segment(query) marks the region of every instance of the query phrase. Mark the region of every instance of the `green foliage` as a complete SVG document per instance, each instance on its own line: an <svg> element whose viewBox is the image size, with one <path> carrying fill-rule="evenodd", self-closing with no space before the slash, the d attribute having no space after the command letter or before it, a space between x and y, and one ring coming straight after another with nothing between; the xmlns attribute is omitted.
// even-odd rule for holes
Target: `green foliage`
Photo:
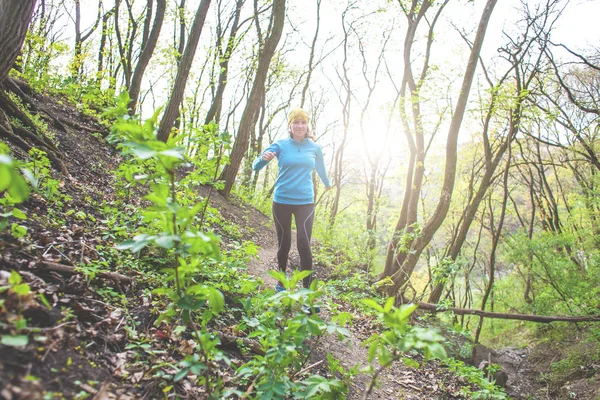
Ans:
<svg viewBox="0 0 600 400"><path fill-rule="evenodd" d="M61 180L52 178L51 171L52 171L50 162L45 152L36 148L32 148L29 152L30 160L24 165L32 172L35 177L35 189L47 202L50 210L54 206L55 206L61 209L69 202L71 201L71 197L63 193L61 189L62 185Z"/></svg>
<svg viewBox="0 0 600 400"><path fill-rule="evenodd" d="M327 286L324 289L330 297L347 303L357 308L365 310L372 310L368 307L361 300L368 298L380 300L380 295L376 290L374 285L370 284L365 275L357 272L352 273L348 271L341 270L329 278Z"/></svg>
<svg viewBox="0 0 600 400"><path fill-rule="evenodd" d="M27 323L22 314L23 307L23 303L27 301L31 298L31 289L29 285L23 282L21 277L18 272L12 270L8 280L8 285L4 286L0 286L0 293L7 292L7 297L11 296L16 297L18 304L16 315L9 316L8 322L12 325L13 334L8 334L2 335L0 340L3 345L15 347L21 347L26 346L29 342L29 337L25 334L21 333L27 328ZM0 304L0 311L4 306L4 299Z"/></svg>
<svg viewBox="0 0 600 400"><path fill-rule="evenodd" d="M199 384L204 384L210 397L215 390L220 390L220 377L213 377L210 360L224 360L224 355L217 347L218 342L211 337L207 330L207 325L213 317L223 310L224 304L223 294L211 285L201 283L204 265L222 261L217 238L214 234L201 232L198 226L197 216L204 206L203 201L190 205L181 202L175 170L184 162L184 150L171 143L164 143L156 139L155 126L159 112L143 123L127 114L128 97L126 93L119 97L116 107L107 111L105 115L115 119L109 139L118 146L126 157L133 157L135 161L147 167L145 176L139 180L147 183L148 187L145 197L149 204L141 212L147 230L122 243L117 248L137 253L149 246L161 249L166 253L165 267L160 271L164 274L162 286L154 290L155 294L166 296L171 302L167 311L161 314L157 321L157 325L179 318L190 328L200 351L196 356L205 366L205 374L197 379ZM178 381L190 371L201 369L193 357L185 362L183 369L176 376ZM198 316L201 320L200 329L197 323Z"/></svg>
<svg viewBox="0 0 600 400"><path fill-rule="evenodd" d="M321 282L314 280L309 289L295 289L297 285L310 271L295 272L289 280L283 273L271 271L271 275L282 283L286 290L275 294L266 293L244 301L243 305L247 316L243 316L244 323L240 324L240 329L249 331L248 337L258 341L264 354L255 357L238 369L238 376L245 381L254 382L256 398L269 399L289 397L296 398L334 399L347 392L347 386L337 379L313 375L301 380L299 373L306 364L310 355L309 349L303 344L310 338L318 338L326 333L339 335L340 340L349 333L343 328L332 322L326 323L316 314L306 311L323 305L318 299L324 295L320 288ZM337 363L334 368L340 370L341 366Z"/></svg>
<svg viewBox="0 0 600 400"><path fill-rule="evenodd" d="M444 362L455 374L466 379L470 383L476 386L475 389L469 386L466 386L461 389L461 395L471 399L500 400L509 399L502 388L497 387L486 378L486 373L483 371L471 365L467 365L463 362L452 358L447 358ZM495 367L493 366L489 373L493 374Z"/></svg>
<svg viewBox="0 0 600 400"><path fill-rule="evenodd" d="M150 266L143 276L152 286L153 307L158 316L155 324L158 328L184 325L172 332L180 336L186 330L195 342L195 352L185 357L175 368L178 372L164 375L162 366L155 363L156 376L177 382L186 379L204 387L211 398L220 398L238 391L225 388L221 374L215 365L222 363L229 365L229 360L219 348L220 340L211 333L211 325L220 314L235 313L240 322L238 329L247 331L248 337L259 342L265 355L255 357L237 370L238 379L255 381L256 395L261 398L281 398L284 393L295 398L333 398L347 391L347 385L339 380L298 374L306 363L310 354L304 342L327 333L346 335L346 331L335 323L325 323L317 315L304 313L324 305L319 281L314 281L310 289L293 290L309 272L298 273L288 280L283 274L275 275L289 290L273 295L271 291L257 294L258 283L241 272L245 262L257 254L257 247L251 242L233 241L221 252L219 238L207 227L215 225L234 238L241 236L237 227L220 216L217 210L207 206L207 200L196 201L198 184L214 184L215 173L223 159L210 162L186 158L185 151L176 140L164 143L155 139L157 113L144 123L126 114L127 95L118 98L116 107L107 111L106 116L115 120L108 139L121 149L125 157L124 165L117 175L144 193L146 205L143 209L123 208L121 204L105 205L104 233L107 238L124 239L117 248L134 252ZM217 126L209 126L206 131L213 149L220 151L227 145L228 138L214 135ZM243 310L226 303L224 293L228 294L243 306ZM83 268L88 277L94 276L98 264ZM151 350L138 346L142 358ZM129 189L120 193L128 198ZM178 173L183 167L185 174Z"/></svg>
<svg viewBox="0 0 600 400"><path fill-rule="evenodd" d="M9 226L9 218L12 217L22 220L26 220L26 214L15 206L25 201L29 196L30 188L26 180L35 181L32 172L26 169L19 170L19 163L10 156L8 147L4 143L0 143L0 230L3 230ZM22 237L28 232L26 228L16 223L11 223L11 229L12 235L16 238Z"/></svg>
<svg viewBox="0 0 600 400"><path fill-rule="evenodd" d="M435 358L446 358L446 352L440 343L445 339L434 330L429 328L412 327L408 324L410 316L419 306L412 304L403 305L398 308L394 306L394 298L390 296L383 307L375 301L370 299L363 300L364 304L375 310L386 329L382 333L373 335L365 341L365 345L369 347L369 362L373 362L376 356L380 365L387 365L401 355L415 349L423 351L426 359Z"/></svg>
<svg viewBox="0 0 600 400"><path fill-rule="evenodd" d="M566 232L562 233L555 233L542 231L536 234L530 241L524 233L514 235L510 243L510 260L516 264L524 273L544 279L534 280L532 289L535 295L530 304L522 304L533 313L545 315L552 314L592 314L596 312L600 295L600 254L593 252L580 253L583 257L576 263L576 258L569 253L568 249L578 248L578 237ZM522 287L522 283L511 280L505 284L515 287ZM507 286L501 286L503 290L509 290Z"/></svg>
<svg viewBox="0 0 600 400"><path fill-rule="evenodd" d="M384 369L388 367L395 361L401 360L409 366L418 367L418 363L403 355L413 350L418 350L423 352L426 360L433 358L446 358L446 352L440 343L445 339L434 330L429 328L413 327L408 323L411 315L416 309L417 305L411 304L403 305L398 308L394 306L394 298L390 296L382 307L377 301L370 299L364 299L363 303L374 310L385 327L381 333L375 333L363 343L368 349L368 360L370 364L367 370L372 376L370 383L366 391L368 395L373 387L379 374ZM376 358L380 366L377 370L373 364Z"/></svg>

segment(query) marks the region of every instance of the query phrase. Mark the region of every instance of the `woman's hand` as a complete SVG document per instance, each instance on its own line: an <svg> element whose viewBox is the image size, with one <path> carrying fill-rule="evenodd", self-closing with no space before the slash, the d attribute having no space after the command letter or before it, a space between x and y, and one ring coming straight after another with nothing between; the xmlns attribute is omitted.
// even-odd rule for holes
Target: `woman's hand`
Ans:
<svg viewBox="0 0 600 400"><path fill-rule="evenodd" d="M268 151L263 154L262 159L264 161L271 161L276 155L276 153L274 152L270 152Z"/></svg>

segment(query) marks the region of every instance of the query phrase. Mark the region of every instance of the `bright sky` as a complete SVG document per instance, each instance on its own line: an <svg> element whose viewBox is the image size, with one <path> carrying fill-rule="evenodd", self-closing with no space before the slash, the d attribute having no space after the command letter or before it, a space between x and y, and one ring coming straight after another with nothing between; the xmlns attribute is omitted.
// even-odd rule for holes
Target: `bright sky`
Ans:
<svg viewBox="0 0 600 400"><path fill-rule="evenodd" d="M354 120L350 127L348 153L360 162L368 152L374 157L381 157L391 150L400 162L406 157L406 142L397 122L389 143L383 145L383 138L387 129L387 110L381 110L394 96L395 92L384 69L378 77L382 81L372 101L374 105L369 113L366 135L369 139L365 143L359 129L358 120L360 105L366 98L365 83L360 74L361 59L354 52L349 64L354 66L353 85L354 90L353 109ZM473 38L485 1L477 0L470 4L464 1L451 1L440 20L432 53L432 62L441 69L440 86L445 84L442 79L453 82L456 86L460 85L469 50L452 27L449 21L464 29ZM600 1L572 0L562 2L566 7L555 28L552 40L565 44L575 50L600 46L600 33L596 20L600 14ZM381 32L391 26L390 20L395 17L397 29L392 38L387 58L396 82L400 81L402 66L400 48L405 29L405 21L394 4L388 4L386 13L377 15L375 26L371 20L363 37L367 50L372 52L368 59L370 72L374 69ZM482 55L491 64L490 58L497 56L497 50L506 40L502 30L515 33L515 26L521 17L522 3L518 0L499 0L495 8L486 35ZM314 2L291 1L290 19L299 26L305 41L309 45L315 28L314 13ZM323 2L320 36L324 39L329 34L341 34L341 12L346 8L346 1ZM330 77L321 85L331 91L332 81L339 87L339 80L333 71L340 68L340 55L328 59L326 76ZM337 113L332 109L327 112L329 118L341 119L339 100L333 98L331 104L336 107ZM438 146L443 147L448 126L443 126L438 134ZM471 140L465 121L461 133L461 141ZM378 7L372 3L358 2L361 8ZM457 88L450 95L450 104L454 103L458 94ZM303 8L302 17L295 18L294 8ZM532 9L541 2L522 0ZM314 80L313 90L319 81ZM440 99L444 98L445 93L440 93ZM331 97L338 97L332 92ZM304 62L304 57L298 58Z"/></svg>
<svg viewBox="0 0 600 400"><path fill-rule="evenodd" d="M402 159L406 146L404 136L399 130L397 121L389 143L383 144L383 138L387 129L387 106L396 94L383 66L378 77L381 82L373 96L371 108L367 116L365 133L368 140L364 141L360 132L358 118L362 103L366 100L365 83L361 75L361 60L354 48L348 64L352 66L353 107L348 150L361 160L367 151L377 157L385 157L386 153L392 152ZM469 50L448 22L452 20L473 37L485 0L470 2L463 0L451 0L439 25L433 50L432 60L439 72L440 87L450 82L458 86ZM368 24L358 27L367 53L368 69L371 78L375 66L382 33L393 25L397 27L388 46L387 61L397 84L402 76L401 48L406 22L400 13L395 1L357 1L359 9L351 13L350 20L367 11L374 12L379 7L385 7L388 11L376 14L368 20ZM556 27L555 39L577 50L600 45L600 31L597 27L597 19L600 14L600 0L571 0L568 4ZM317 0L288 0L288 10L286 29L288 43L292 43L296 51L287 54L289 62L303 68L308 60L308 48L314 34L316 18L315 5ZM340 87L336 71L340 69L341 57L339 53L334 56L330 56L314 74L311 89L324 92L329 97L329 104L317 127L322 130L333 121L341 119L341 106L336 92ZM494 11L486 37L482 54L487 58L496 56L496 50L504 41L502 29L511 30L520 17L518 9L522 8L521 0L499 0ZM327 52L340 42L341 24L341 14L346 7L347 0L322 0L320 39L320 48ZM86 20L82 25L86 29L95 17L95 6L98 0L84 0L84 9ZM214 17L215 7L213 3L201 40L201 47L207 46L211 21ZM173 26L167 23L161 36L167 41ZM448 94L440 92L440 100L448 95L452 104L458 94L455 90ZM187 7L191 16L199 1L188 1ZM202 48L193 67L197 70L202 62ZM533 8L540 0L522 0ZM442 143L446 133L443 127L438 135ZM323 145L333 149L331 141L324 139ZM164 99L157 99L158 103L166 101L167 90L163 92ZM339 36L326 43L326 39L334 34ZM235 89L232 83L228 89L230 95ZM336 134L341 134L341 126L337 126ZM72 34L72 24L66 33ZM281 124L285 120L282 113ZM296 29L293 33L290 24ZM303 41L304 45L294 41Z"/></svg>

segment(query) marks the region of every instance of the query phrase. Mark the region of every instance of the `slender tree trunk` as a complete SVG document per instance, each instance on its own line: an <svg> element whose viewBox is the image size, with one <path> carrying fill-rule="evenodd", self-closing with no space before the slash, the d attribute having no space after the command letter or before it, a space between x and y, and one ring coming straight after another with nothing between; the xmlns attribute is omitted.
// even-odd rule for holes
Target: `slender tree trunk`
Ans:
<svg viewBox="0 0 600 400"><path fill-rule="evenodd" d="M223 98L228 79L229 68L229 64L236 40L239 27L239 21L241 13L241 10L245 0L237 0L236 5L235 13L226 47L224 55L222 50L222 46L218 45L220 71L218 84L216 93L213 101L205 119L205 124L207 124L214 120L218 125L220 122ZM221 41L224 38L220 38Z"/></svg>
<svg viewBox="0 0 600 400"><path fill-rule="evenodd" d="M198 8L191 30L190 37L184 51L178 70L171 96L164 113L157 135L158 139L164 142L168 140L176 119L179 113L179 108L183 99L185 88L204 23L211 1L212 0L202 0Z"/></svg>
<svg viewBox="0 0 600 400"><path fill-rule="evenodd" d="M488 0L484 9L473 45L455 110L449 129L446 147L446 163L443 183L439 200L434 213L425 224L419 237L412 243L411 250L401 267L392 277L394 284L390 289L390 294L396 294L401 287L408 281L424 248L429 244L433 236L444 220L450 205L456 175L457 153L457 143L458 135L466 107L480 52L484 39L489 20L496 4L497 0Z"/></svg>
<svg viewBox="0 0 600 400"><path fill-rule="evenodd" d="M164 18L166 6L166 0L157 0L157 8L152 29L144 46L134 72L133 75L129 92L130 100L129 107L131 115L135 114L140 92L143 76L156 47ZM151 5L153 0L148 0L148 14L151 13ZM151 15L149 14L146 18L151 19Z"/></svg>
<svg viewBox="0 0 600 400"><path fill-rule="evenodd" d="M259 58L256 75L246 106L243 112L235 142L230 157L230 164L225 167L219 179L225 181L225 186L221 193L226 197L228 197L234 184L242 160L248 149L250 137L255 128L259 115L261 101L265 92L265 82L272 58L274 54L282 34L285 17L286 0L274 0L273 4L272 19L272 29L260 53Z"/></svg>
<svg viewBox="0 0 600 400"><path fill-rule="evenodd" d="M108 21L112 16L115 10L113 7L112 9L103 15L102 19L101 32L101 36L99 48L98 53L97 74L96 81L99 86L102 81L104 70L104 62L106 43L109 32L108 31Z"/></svg>
<svg viewBox="0 0 600 400"><path fill-rule="evenodd" d="M425 145L420 103L420 91L428 72L431 46L433 42L435 25L448 0L444 1L439 7L430 25L425 48L425 55L420 75L416 78L412 69L413 57L412 51L416 33L419 25L433 4L431 0L413 1L409 10L403 8L408 24L407 30L404 41L403 53L404 67L400 95L403 103L400 109L400 115L403 127L407 140L410 154L405 192L399 218L387 250L386 263L381 278L392 275L398 271L408 255L403 247L410 244L409 240L401 249L399 245L406 233L412 232L414 223L417 221L418 205L425 168ZM412 115L411 122L408 109ZM407 95L407 89L411 92Z"/></svg>
<svg viewBox="0 0 600 400"><path fill-rule="evenodd" d="M82 52L83 44L97 28L102 18L102 1L100 0L98 4L98 10L97 17L92 27L85 33L81 33L81 0L75 0L75 36L74 55L71 67L71 74L73 78L77 78L81 76L83 64L83 57Z"/></svg>
<svg viewBox="0 0 600 400"><path fill-rule="evenodd" d="M482 299L481 310L485 312L486 304L489 297L492 293L495 279L496 261L496 252L503 227L505 216L509 190L508 185L508 179L511 160L511 151L509 147L503 181L503 190L504 188L501 211L497 228L494 227L493 214L493 209L491 203L491 193L490 196L490 204L489 208L490 218L490 228L492 235L492 247L490 252L489 267L489 279ZM483 316L480 316L474 339L475 346L479 343L479 338L483 324Z"/></svg>

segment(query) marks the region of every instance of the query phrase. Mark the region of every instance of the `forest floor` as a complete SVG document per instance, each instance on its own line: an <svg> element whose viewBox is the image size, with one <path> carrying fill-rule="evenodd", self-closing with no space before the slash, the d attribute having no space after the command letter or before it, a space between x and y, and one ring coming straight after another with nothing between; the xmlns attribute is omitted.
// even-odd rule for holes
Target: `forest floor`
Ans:
<svg viewBox="0 0 600 400"><path fill-rule="evenodd" d="M117 168L120 155L102 139L107 130L65 104L37 94L38 106L100 133L95 135L59 126L52 127L65 163L72 177L70 180L53 173L60 183L61 193L50 200L36 193L20 207L30 217L23 223L28 229L27 237L16 239L6 232L0 235L0 287L7 284L11 270L17 270L34 293L43 293L53 307L50 311L31 296L18 304L3 291L4 306L0 306L0 334L9 333L10 308L20 308L27 319L31 342L19 348L0 344L0 399L57 399L61 398L126 399L163 397L163 388L156 376L162 366L172 362L172 348L189 346L184 340L167 337L152 324L157 318L144 294L139 272L132 270L128 276L100 275L90 280L72 266L103 258L97 248L113 248L115 244L107 235L102 213L96 205L110 203L116 196L111 172ZM380 376L379 382L369 399L461 399L460 389L469 384L438 362L425 362L418 356L413 356L422 366L417 369L396 362ZM260 246L259 257L248 265L248 273L261 278L265 288L271 288L275 282L267 273L274 265L277 245L270 218L251 207L228 201L213 193L213 205L227 219L240 226L244 238ZM367 364L367 351L361 343L379 329L379 324L346 304L338 305L355 316L348 339L341 341L334 335L310 343L313 372L328 373L324 363L319 364L329 352L347 367ZM538 376L552 361L537 364L524 373L525 357L519 356L519 368L513 374L513 382L518 382L517 376L525 377L529 385L515 386L509 379L509 393L517 398L566 398L589 399L598 398L598 385L586 376L563 397L563 390L539 392L544 385ZM360 375L351 383L349 399L361 399L368 378ZM326 282L331 271L326 266L316 265L317 276ZM194 388L185 387L188 398L202 398ZM17 148L11 148L15 158L25 159L26 155ZM291 264L298 264L298 255L292 251ZM320 314L324 320L331 318L327 309ZM126 331L132 326L136 326L136 332ZM228 240L221 231L225 245Z"/></svg>

